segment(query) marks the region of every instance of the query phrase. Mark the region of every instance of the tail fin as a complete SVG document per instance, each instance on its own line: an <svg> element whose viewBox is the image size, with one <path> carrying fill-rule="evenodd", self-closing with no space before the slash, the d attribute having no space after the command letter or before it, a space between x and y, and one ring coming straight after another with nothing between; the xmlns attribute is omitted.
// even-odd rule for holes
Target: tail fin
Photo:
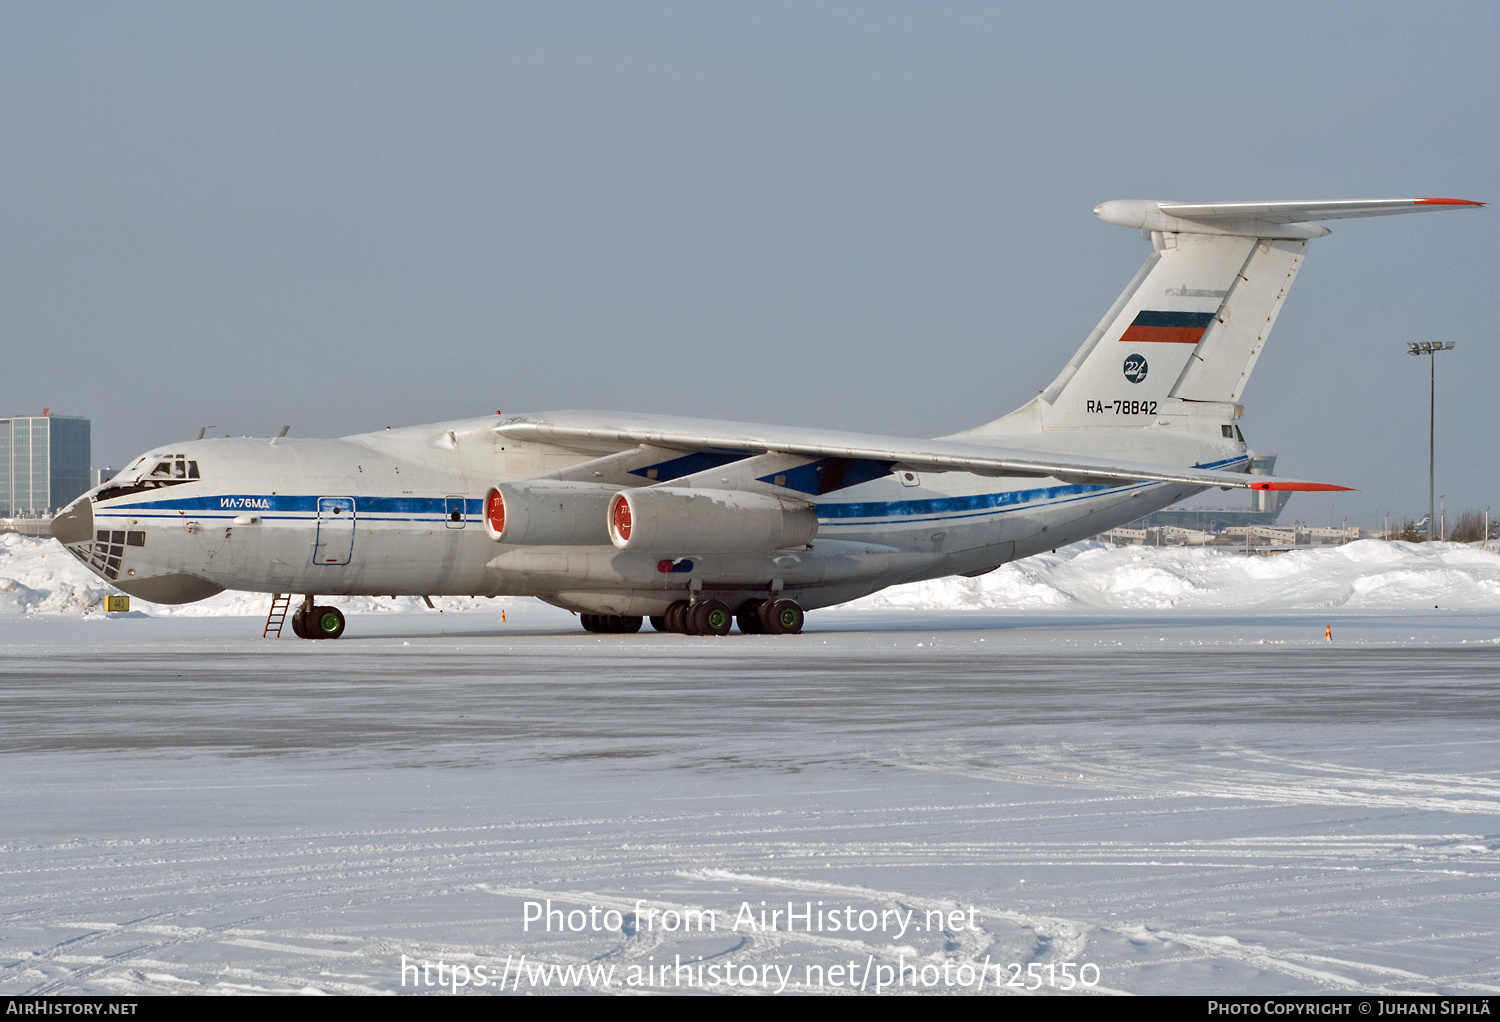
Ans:
<svg viewBox="0 0 1500 1022"><path fill-rule="evenodd" d="M1153 253L1054 382L1027 406L974 432L1102 426L1146 426L1165 418L1217 424L1238 413L1236 405L1304 258L1309 240L1331 233L1310 221L1476 207L1484 204L1448 198L1319 202L1188 204L1133 200L1105 202L1093 211L1106 222L1139 229L1152 243Z"/></svg>

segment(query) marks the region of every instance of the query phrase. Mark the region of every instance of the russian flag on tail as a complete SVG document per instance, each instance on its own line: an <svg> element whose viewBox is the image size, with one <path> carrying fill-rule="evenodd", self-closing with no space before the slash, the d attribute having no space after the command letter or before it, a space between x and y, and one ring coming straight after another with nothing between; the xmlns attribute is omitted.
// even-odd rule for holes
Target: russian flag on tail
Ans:
<svg viewBox="0 0 1500 1022"><path fill-rule="evenodd" d="M1215 313L1155 311L1142 310L1118 340L1123 342L1136 343L1180 343L1197 344L1207 328L1214 321Z"/></svg>

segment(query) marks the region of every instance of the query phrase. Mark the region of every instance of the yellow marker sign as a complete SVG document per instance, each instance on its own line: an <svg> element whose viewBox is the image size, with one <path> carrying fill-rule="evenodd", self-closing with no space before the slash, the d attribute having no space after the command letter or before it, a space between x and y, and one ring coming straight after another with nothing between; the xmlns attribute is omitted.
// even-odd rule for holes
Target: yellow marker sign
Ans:
<svg viewBox="0 0 1500 1022"><path fill-rule="evenodd" d="M127 595L112 595L106 597L106 612L129 612L130 608L130 597Z"/></svg>

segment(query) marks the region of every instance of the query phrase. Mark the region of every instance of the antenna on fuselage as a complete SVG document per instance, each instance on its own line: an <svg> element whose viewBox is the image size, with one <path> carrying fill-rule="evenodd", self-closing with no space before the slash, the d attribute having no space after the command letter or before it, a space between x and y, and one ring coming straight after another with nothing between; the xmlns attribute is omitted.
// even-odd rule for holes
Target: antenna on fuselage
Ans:
<svg viewBox="0 0 1500 1022"><path fill-rule="evenodd" d="M280 439L285 437L290 429L289 425L284 425L276 436L269 442L273 445Z"/></svg>
<svg viewBox="0 0 1500 1022"><path fill-rule="evenodd" d="M217 428L214 426L201 426L195 439L201 441L204 437L208 428Z"/></svg>

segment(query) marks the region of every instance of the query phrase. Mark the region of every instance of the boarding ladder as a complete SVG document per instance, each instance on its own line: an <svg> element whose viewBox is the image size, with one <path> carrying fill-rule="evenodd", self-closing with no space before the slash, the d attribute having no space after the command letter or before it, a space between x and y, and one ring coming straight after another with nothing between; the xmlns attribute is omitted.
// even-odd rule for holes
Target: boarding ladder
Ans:
<svg viewBox="0 0 1500 1022"><path fill-rule="evenodd" d="M263 633L263 637L271 637L274 629L274 637L279 638L287 615L291 598L290 594L274 594Z"/></svg>

